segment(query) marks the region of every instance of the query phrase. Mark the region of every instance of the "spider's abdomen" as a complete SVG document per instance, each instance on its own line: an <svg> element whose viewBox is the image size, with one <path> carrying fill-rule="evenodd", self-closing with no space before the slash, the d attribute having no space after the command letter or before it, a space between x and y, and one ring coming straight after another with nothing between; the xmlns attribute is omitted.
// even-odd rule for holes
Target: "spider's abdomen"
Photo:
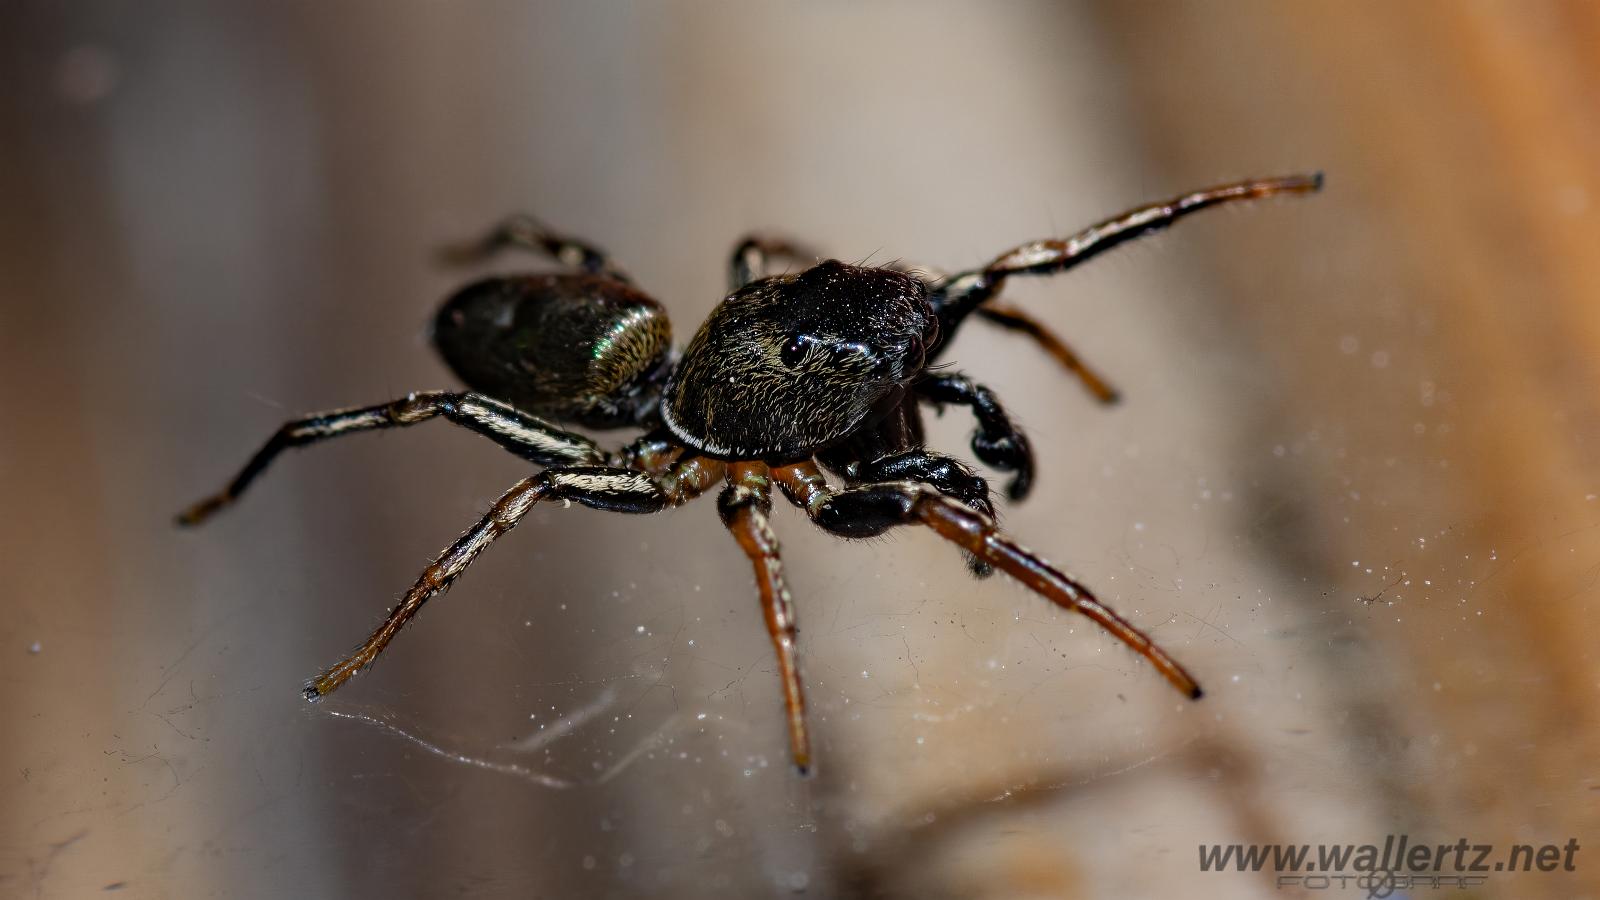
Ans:
<svg viewBox="0 0 1600 900"><path fill-rule="evenodd" d="M800 274L758 280L735 292L715 308L692 340L662 393L661 418L677 440L710 456L778 461L803 458L842 440L886 414L902 398L906 385L921 372L928 348L937 340L937 327L922 282L898 271L852 266L830 259Z"/></svg>
<svg viewBox="0 0 1600 900"><path fill-rule="evenodd" d="M633 425L653 409L672 339L665 310L654 300L616 279L584 274L548 274L487 279L467 286L451 297L435 317L432 339L447 364L471 389L500 399L533 414L597 428Z"/></svg>

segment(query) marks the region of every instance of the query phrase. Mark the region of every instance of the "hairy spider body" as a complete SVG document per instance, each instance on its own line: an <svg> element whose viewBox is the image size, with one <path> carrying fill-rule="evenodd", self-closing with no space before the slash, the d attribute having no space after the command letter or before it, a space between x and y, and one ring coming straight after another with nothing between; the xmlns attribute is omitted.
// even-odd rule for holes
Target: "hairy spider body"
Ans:
<svg viewBox="0 0 1600 900"><path fill-rule="evenodd" d="M513 218L454 258L477 259L508 245L543 252L576 272L487 278L457 291L434 318L433 341L448 365L474 392L418 392L389 403L319 414L284 424L222 491L188 508L178 522L193 526L234 501L282 450L350 433L446 418L545 468L509 489L480 521L438 556L360 649L304 686L307 699L319 700L370 664L426 601L447 589L485 547L517 524L537 503L560 499L607 511L649 513L680 505L723 482L717 511L752 565L785 699L792 757L803 773L811 761L794 614L769 516L773 486L820 527L844 538L867 538L901 525L920 524L961 548L976 575L1002 570L1051 602L1089 617L1143 656L1183 694L1198 699L1201 688L1180 665L1082 585L998 530L987 481L963 463L924 448L921 404L967 406L977 422L971 446L981 462L1012 475L1006 493L1020 501L1033 483L1033 450L992 392L963 375L930 368L971 313L1032 338L1106 403L1117 394L1058 338L1027 314L993 302L1009 276L1057 274L1117 244L1165 227L1188 213L1221 203L1320 189L1320 174L1240 182L1137 208L1068 237L1023 244L981 268L948 276L824 260L791 274L767 274L769 258L806 262L816 257L788 240L751 237L738 244L730 264L731 290L674 361L667 313L594 246L556 234L528 217ZM596 429L635 427L646 433L614 452L556 422Z"/></svg>
<svg viewBox="0 0 1600 900"><path fill-rule="evenodd" d="M803 460L872 426L901 403L913 379L920 375L939 330L922 281L897 271L852 266L828 259L798 274L763 278L740 287L715 308L688 345L663 394L660 416L671 435L686 447L720 459Z"/></svg>
<svg viewBox="0 0 1600 900"><path fill-rule="evenodd" d="M472 390L499 398L535 415L597 429L641 424L651 419L671 347L671 327L666 313L659 303L614 276L583 274L546 274L484 279L453 294L434 319L433 341L448 365Z"/></svg>

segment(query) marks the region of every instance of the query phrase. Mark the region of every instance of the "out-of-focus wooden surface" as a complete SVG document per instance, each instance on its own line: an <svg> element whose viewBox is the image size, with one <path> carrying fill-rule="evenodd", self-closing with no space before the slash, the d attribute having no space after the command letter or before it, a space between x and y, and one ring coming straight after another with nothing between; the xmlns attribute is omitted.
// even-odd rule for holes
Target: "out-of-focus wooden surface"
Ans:
<svg viewBox="0 0 1600 900"><path fill-rule="evenodd" d="M1338 432L1342 449L1296 474L1303 483L1350 479L1365 501L1308 509L1324 562L1380 561L1412 582L1391 609L1404 626L1373 628L1413 685L1438 688L1384 693L1385 721L1413 763L1394 775L1411 805L1394 813L1407 827L1482 836L1503 843L1600 835L1600 614L1595 613L1600 562L1600 102L1600 8L1593 4L1253 4L1168 8L1159 28L1122 6L1104 10L1138 104L1147 152L1169 168L1222 167L1240 141L1315 146L1330 174L1329 200L1344 226L1325 250L1326 275L1310 285L1215 242L1213 268L1269 358L1277 359L1287 416L1304 427ZM1600 890L1600 868L1590 858L1569 881L1533 875L1506 886L1507 895L1565 897ZM1359 335L1359 356L1388 351L1387 371L1304 351L1342 334Z"/></svg>
<svg viewBox="0 0 1600 900"><path fill-rule="evenodd" d="M1275 897L1271 874L1199 873L1199 843L1418 840L1553 844L1596 834L1594 605L1600 560L1600 372L1595 6L1540 4L874 4L867 8L384 3L213 5L36 2L0 12L0 381L12 394L0 432L0 558L10 573L0 659L0 893L73 898L116 885L122 896L498 896ZM223 477L284 417L450 383L420 335L433 303L469 273L440 272L430 251L523 208L610 248L688 333L720 295L726 249L750 228L787 230L843 257L973 266L1005 248L1202 184L1316 168L1329 173L1324 195L1208 214L1066 277L1012 290L1125 391L1109 412L1016 338L969 326L953 362L998 390L1048 461L1031 501L1004 514L1008 529L1082 577L1201 675L1209 696L1189 705L1098 631L998 579L977 583L927 534L844 546L780 511L818 743L818 777L801 783L786 771L780 698L746 565L704 502L657 518L537 511L397 641L383 665L310 714L294 687L360 636L427 560L526 467L441 425L294 454L215 527L179 535L167 517ZM1597 875L1580 851L1576 873L1496 874L1479 897L1593 897ZM931 426L935 445L965 457L968 421L954 411Z"/></svg>

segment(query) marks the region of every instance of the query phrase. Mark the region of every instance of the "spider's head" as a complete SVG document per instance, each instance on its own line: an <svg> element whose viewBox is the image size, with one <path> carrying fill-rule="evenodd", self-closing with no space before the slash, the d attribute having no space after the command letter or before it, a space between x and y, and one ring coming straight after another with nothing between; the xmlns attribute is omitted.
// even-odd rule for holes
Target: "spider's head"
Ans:
<svg viewBox="0 0 1600 900"><path fill-rule="evenodd" d="M501 399L533 414L595 428L631 426L652 414L667 367L672 335L666 313L656 301L618 280L579 273L488 278L461 289L442 307L433 324L432 339L449 366L471 389Z"/></svg>
<svg viewBox="0 0 1600 900"><path fill-rule="evenodd" d="M678 440L709 455L774 460L806 457L875 421L901 399L907 383L922 371L928 349L937 341L937 327L923 282L894 270L860 267L829 259L799 274L760 279L735 292L716 307L685 350L661 397L662 419Z"/></svg>

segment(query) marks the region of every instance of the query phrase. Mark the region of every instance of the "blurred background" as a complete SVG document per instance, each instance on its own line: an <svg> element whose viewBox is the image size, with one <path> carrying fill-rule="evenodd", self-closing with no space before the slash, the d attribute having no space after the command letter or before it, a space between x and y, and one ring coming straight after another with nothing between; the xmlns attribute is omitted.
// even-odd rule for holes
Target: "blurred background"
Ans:
<svg viewBox="0 0 1600 900"><path fill-rule="evenodd" d="M1600 8L1591 3L724 4L9 2L0 9L0 498L0 566L0 895L20 897L633 897L1283 897L1271 873L1200 872L1203 842L1580 842L1575 872L1497 874L1462 897L1568 898L1600 895L1597 663L1600 497ZM359 641L427 562L527 468L488 443L441 424L335 442L281 461L241 506L194 533L169 526L177 509L215 488L286 418L453 385L423 331L434 305L465 277L529 265L513 257L470 272L440 269L433 251L522 209L605 246L671 311L683 340L722 295L726 252L749 229L788 231L844 258L970 267L1021 241L1061 234L1136 204L1225 180L1321 169L1324 194L1209 212L1058 279L1015 283L1007 295L1064 334L1125 393L1105 410L1023 339L969 324L951 356L1009 403L1047 463L1031 500L1005 514L1008 530L1079 575L1199 674L1209 696L1190 705L1099 630L1001 579L970 581L957 554L923 531L844 545L785 509L775 514L796 596L819 768L805 781L788 769L779 685L746 563L706 501L651 518L540 508L397 641L379 667L315 709L296 688ZM937 420L931 443L967 457L968 418Z"/></svg>

